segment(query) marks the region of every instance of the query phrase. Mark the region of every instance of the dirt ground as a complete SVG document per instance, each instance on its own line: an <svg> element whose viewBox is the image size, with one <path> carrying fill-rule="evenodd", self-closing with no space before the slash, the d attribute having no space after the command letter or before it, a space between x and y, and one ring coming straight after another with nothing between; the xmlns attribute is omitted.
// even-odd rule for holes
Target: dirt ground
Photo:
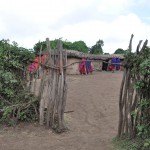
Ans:
<svg viewBox="0 0 150 150"><path fill-rule="evenodd" d="M0 127L0 150L112 150L111 142L113 137L117 136L118 114L118 106L119 90L121 82L122 76L122 72L117 72L113 73L109 72L96 72L92 75L74 75L68 77L68 97L67 102L66 111L73 111L75 112L65 113L65 118L66 124L69 130L62 134L55 134L49 129L40 126L36 123L28 123L20 124L15 128L6 127L4 128Z"/></svg>

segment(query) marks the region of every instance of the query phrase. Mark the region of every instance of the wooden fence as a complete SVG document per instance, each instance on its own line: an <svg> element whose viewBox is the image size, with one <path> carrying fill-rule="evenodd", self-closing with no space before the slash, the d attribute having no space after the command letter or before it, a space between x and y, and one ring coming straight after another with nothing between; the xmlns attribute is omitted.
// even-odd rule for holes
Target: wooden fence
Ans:
<svg viewBox="0 0 150 150"><path fill-rule="evenodd" d="M145 54L148 52L147 46L148 40L145 41L141 49L140 48L142 41L139 41L136 52L134 53L131 52L132 48L132 43L133 35L132 35L130 40L129 47L129 53L128 57L126 57L125 61L123 78L122 81L120 90L119 107L119 118L118 133L118 137L125 135L131 138L135 137L138 132L139 132L137 127L141 125L143 125L147 126L150 122L149 123L150 115L150 110L148 107L148 101L146 104L146 100L150 99L150 76L147 74L143 75L140 71L140 67L142 62L147 59L148 61L149 57L149 56ZM143 82L145 84L146 88L143 87L143 88L136 84L138 83L142 83ZM150 68L147 68L147 72L148 70ZM142 118L145 117L144 119Z"/></svg>
<svg viewBox="0 0 150 150"><path fill-rule="evenodd" d="M48 59L47 59L45 54L44 59L44 60L43 64L41 68L39 68L41 60L41 54L42 48L41 46L38 62L38 68L35 73L31 75L29 84L29 88L32 93L38 97L39 97L39 104L40 102L39 111L39 121L40 125L45 125L57 131L58 132L62 132L66 129L64 121L64 114L66 102L67 94L66 70L68 67L77 63L80 63L81 61L74 62L71 64L67 64L67 52L63 49L61 40L58 41L57 49L51 50L50 46L50 42L48 38L46 39L48 55ZM111 63L105 61L101 60L89 60L93 62L101 61L106 63L111 64ZM119 64L122 65L123 67L123 64Z"/></svg>
<svg viewBox="0 0 150 150"><path fill-rule="evenodd" d="M39 111L39 121L40 125L45 125L57 131L58 132L62 132L66 129L64 121L64 112L66 103L67 93L66 73L66 69L67 68L63 67L67 65L67 55L66 51L63 50L62 43L59 39L57 49L51 50L50 46L50 42L48 38L46 40L47 45L47 49L49 53L48 55L48 59L47 60L45 56L44 58L44 62L41 68L40 69L41 71L39 72L39 67L33 77L30 78L30 91L34 94L39 97L39 104L40 102ZM40 79L38 78L39 74L40 72ZM40 54L41 56L41 51L42 49L41 47ZM38 66L40 66L39 63Z"/></svg>

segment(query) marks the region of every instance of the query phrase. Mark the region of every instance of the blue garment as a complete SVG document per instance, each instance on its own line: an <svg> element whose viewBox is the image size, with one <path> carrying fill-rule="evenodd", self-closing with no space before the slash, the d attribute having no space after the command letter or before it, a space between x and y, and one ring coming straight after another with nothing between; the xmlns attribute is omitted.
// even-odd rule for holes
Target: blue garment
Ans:
<svg viewBox="0 0 150 150"><path fill-rule="evenodd" d="M120 64L118 63L120 63L120 59L118 58L116 58L116 63Z"/></svg>
<svg viewBox="0 0 150 150"><path fill-rule="evenodd" d="M116 64L114 64L112 63L116 63L116 58L112 58L111 61L112 64L111 65L114 71L115 69L116 71Z"/></svg>
<svg viewBox="0 0 150 150"><path fill-rule="evenodd" d="M87 59L86 63L85 61L86 67L87 74L91 72L91 61Z"/></svg>
<svg viewBox="0 0 150 150"><path fill-rule="evenodd" d="M120 68L120 62L121 62L119 58L116 58L116 64L117 62L116 66L116 70L119 70Z"/></svg>
<svg viewBox="0 0 150 150"><path fill-rule="evenodd" d="M112 58L111 61L111 63L116 63L116 58Z"/></svg>

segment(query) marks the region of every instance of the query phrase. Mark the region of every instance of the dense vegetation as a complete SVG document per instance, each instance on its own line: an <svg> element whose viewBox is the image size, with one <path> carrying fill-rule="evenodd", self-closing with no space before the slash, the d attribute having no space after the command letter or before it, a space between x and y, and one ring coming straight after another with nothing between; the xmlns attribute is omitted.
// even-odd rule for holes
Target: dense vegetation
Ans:
<svg viewBox="0 0 150 150"><path fill-rule="evenodd" d="M103 51L102 46L104 46L104 44L103 40L98 40L95 45L92 46L90 50L90 53L93 54L103 54Z"/></svg>
<svg viewBox="0 0 150 150"><path fill-rule="evenodd" d="M149 150L150 148L150 49L147 45L148 40L146 40L141 49L140 51L139 49L141 42L140 40L136 53L131 52L131 42L129 48L129 49L125 55L125 63L124 74L121 88L120 92L119 109L119 122L118 131L119 143L123 141L126 142L126 145L122 145L128 150Z"/></svg>
<svg viewBox="0 0 150 150"><path fill-rule="evenodd" d="M113 53L116 54L125 54L126 52L126 50L121 49L123 48L119 48Z"/></svg>
<svg viewBox="0 0 150 150"><path fill-rule="evenodd" d="M103 54L103 50L102 47L104 44L105 43L101 40L98 40L95 45L94 45L90 48L89 49L84 41L78 41L72 42L66 41L62 41L63 43L63 48L69 50L74 50L85 53L91 52L89 53L94 54ZM40 50L40 49L42 45L42 49L45 50L46 50L46 41L40 41L34 45L34 50L36 54L38 54ZM56 39L51 41L50 42L51 48L54 49L55 49L57 45L57 41L59 40Z"/></svg>
<svg viewBox="0 0 150 150"><path fill-rule="evenodd" d="M63 43L63 48L69 50L76 50L81 52L88 53L89 48L87 46L84 41L76 41L72 43L73 42L66 41L62 41ZM34 45L34 50L36 54L38 54L40 50L41 45L42 47L43 48L41 49L46 50L46 41L40 41ZM50 40L50 45L52 49L55 49L57 45L57 41L59 40L56 39L51 41Z"/></svg>
<svg viewBox="0 0 150 150"><path fill-rule="evenodd" d="M26 69L28 64L33 60L34 54L30 51L29 50L22 47L18 47L17 43L15 42L10 43L9 40L1 40L0 43L0 121L2 122L6 122L13 125L19 120L28 120L32 119L32 120L37 118L37 114L35 112L36 105L38 104L34 96L28 92L28 90L26 87L26 76L27 78Z"/></svg>
<svg viewBox="0 0 150 150"><path fill-rule="evenodd" d="M14 125L16 124L18 120L34 120L38 118L38 103L37 98L36 98L30 93L28 88L27 87L27 75L28 77L27 68L28 64L33 61L35 54L39 53L42 44L42 49L45 50L46 48L46 43L45 41L36 43L34 47L34 51L26 49L22 47L19 47L17 43L15 42L10 43L10 41L8 40L4 40L4 39L0 41L0 122L6 122L9 124ZM63 42L63 46L65 49L69 49L76 50L81 52L88 53L89 49L86 45L84 41L76 41L72 43L73 42L65 41L61 41ZM101 47L104 44L102 40L99 40L96 44L96 45L92 47L91 51L93 51L90 53L97 53L95 54L101 53L103 52ZM51 41L51 47L52 49L56 48L57 42L57 40L53 40L55 41Z"/></svg>

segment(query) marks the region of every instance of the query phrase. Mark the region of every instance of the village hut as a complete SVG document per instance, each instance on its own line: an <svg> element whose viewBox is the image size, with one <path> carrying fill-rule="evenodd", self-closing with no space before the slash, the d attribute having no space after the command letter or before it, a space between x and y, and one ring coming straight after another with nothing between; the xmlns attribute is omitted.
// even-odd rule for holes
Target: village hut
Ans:
<svg viewBox="0 0 150 150"><path fill-rule="evenodd" d="M95 71L98 71L107 70L107 66L109 61L114 57L120 58L121 62L123 62L124 58L124 56L120 54L111 54L111 55L109 54L105 55L101 54L101 55L90 54L86 54L78 51L72 50L67 50L67 64L72 64L74 63L76 64L69 66L67 70L67 74L79 74L79 68L78 70L79 63L75 63L76 61L77 62L81 61L82 58L87 58L91 60L92 60L92 64Z"/></svg>
<svg viewBox="0 0 150 150"><path fill-rule="evenodd" d="M108 66L108 63L111 63L111 60L113 57L118 58L120 59L120 63L123 64L124 62L124 55L122 54L105 54L102 56L106 58L104 62L103 60L102 69L102 70L106 71ZM120 70L123 71L124 68L122 67L124 66L120 66Z"/></svg>
<svg viewBox="0 0 150 150"><path fill-rule="evenodd" d="M92 65L94 69L94 71L98 71L107 70L108 63L112 58L113 57L121 58L120 59L122 63L124 59L124 56L121 54L98 54L100 55L85 53L73 50L66 50L67 52L67 64L68 65L67 70L67 74L73 75L77 75L80 74L79 71L79 62L80 62L82 58L87 58L91 60L92 60ZM48 55L48 52L43 50L42 55ZM123 70L123 69L124 68L120 69ZM73 64L71 65L68 64Z"/></svg>
<svg viewBox="0 0 150 150"><path fill-rule="evenodd" d="M87 58L91 60L92 61L92 65L94 69L94 71L98 71L107 70L107 68L108 62L113 58L111 57L116 57L120 58L121 62L125 61L124 60L124 56L119 54L115 54L109 55L110 54L105 55L101 54L101 55L90 54L86 54L78 51L72 50L67 50L67 74L70 75L76 75L80 74L79 69L79 64L82 59L83 58ZM35 94L37 97L39 94L39 92L41 80L43 74L42 71L41 66L40 66L38 71L35 72L38 74L38 78L35 74L33 77L34 78L33 81L28 83L28 87L29 87L31 92ZM48 51L42 51L41 56L45 55L47 56L49 55ZM49 83L47 81L47 78L45 78L45 83ZM45 103L45 109L47 106L47 100ZM47 88L48 84L45 84L45 88ZM46 95L46 93L42 93L45 95ZM45 90L44 92L46 92ZM48 76L48 73L47 74Z"/></svg>

